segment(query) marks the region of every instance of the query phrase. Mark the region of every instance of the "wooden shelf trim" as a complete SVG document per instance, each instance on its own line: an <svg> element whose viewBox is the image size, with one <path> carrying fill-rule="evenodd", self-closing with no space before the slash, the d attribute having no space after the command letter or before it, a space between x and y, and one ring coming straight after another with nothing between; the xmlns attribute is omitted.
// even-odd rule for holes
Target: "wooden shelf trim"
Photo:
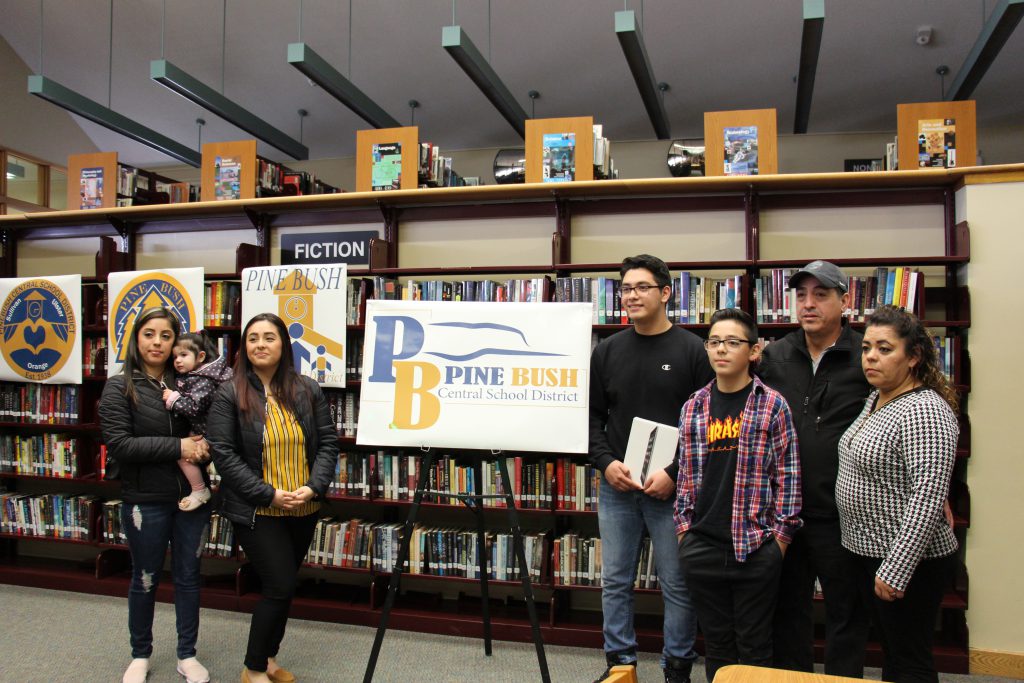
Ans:
<svg viewBox="0 0 1024 683"><path fill-rule="evenodd" d="M785 174L756 176L615 180L444 188L429 188L386 192L366 192L147 206L49 212L0 217L0 229L24 230L33 227L67 225L104 226L106 235L114 232L105 216L113 216L136 225L166 221L176 224L200 217L194 226L165 226L166 231L229 229L213 227L220 220L232 217L237 226L252 226L245 214L246 207L269 215L328 209L376 209L381 206L409 207L464 203L468 204L561 199L577 200L630 197L682 196L721 193L771 192L812 193L828 190L873 190L954 188L966 178L1000 177L1024 172L1024 163L991 166L887 172Z"/></svg>

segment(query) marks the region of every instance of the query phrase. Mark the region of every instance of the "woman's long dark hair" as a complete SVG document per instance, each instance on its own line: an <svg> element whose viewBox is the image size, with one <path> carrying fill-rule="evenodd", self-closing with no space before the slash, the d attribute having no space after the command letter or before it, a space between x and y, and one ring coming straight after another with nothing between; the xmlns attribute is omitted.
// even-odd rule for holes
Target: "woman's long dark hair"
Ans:
<svg viewBox="0 0 1024 683"><path fill-rule="evenodd" d="M955 389L941 372L934 344L925 327L916 316L900 308L888 305L879 308L866 318L866 327L879 326L891 327L904 343L907 356L919 360L911 370L913 377L925 387L934 390L950 405L954 412L958 411L959 398Z"/></svg>
<svg viewBox="0 0 1024 683"><path fill-rule="evenodd" d="M163 307L154 307L145 310L137 317L132 327L127 345L125 361L121 371L124 376L124 393L133 406L137 400L133 379L135 373L146 374L145 365L141 357L138 346L137 337L143 326L151 320L160 318L167 319L174 335L170 345L171 350L180 333L180 324L178 318L167 309ZM169 352L168 361L165 365L165 374L170 361L171 356Z"/></svg>
<svg viewBox="0 0 1024 683"><path fill-rule="evenodd" d="M255 417L262 418L265 405L259 393L250 381L249 376L254 371L248 356L246 340L250 329L257 322L266 321L274 325L281 340L282 350L280 361L272 378L270 389L279 405L293 414L298 414L297 404L300 399L308 401L309 397L294 366L291 342L286 326L282 319L273 313L261 313L249 320L241 334L241 350L235 363L233 379L239 410L246 419L251 420Z"/></svg>

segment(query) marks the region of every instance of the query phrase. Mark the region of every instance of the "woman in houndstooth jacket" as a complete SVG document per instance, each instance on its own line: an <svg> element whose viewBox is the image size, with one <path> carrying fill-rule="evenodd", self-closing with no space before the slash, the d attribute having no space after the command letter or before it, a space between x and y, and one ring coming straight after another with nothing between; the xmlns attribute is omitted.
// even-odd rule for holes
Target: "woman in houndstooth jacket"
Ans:
<svg viewBox="0 0 1024 683"><path fill-rule="evenodd" d="M942 513L953 470L959 429L956 416L957 396L939 369L934 346L921 322L911 314L887 305L868 318L862 348L862 364L868 381L874 388L863 410L840 440L836 498L840 514L843 545L854 553L863 572L863 591L880 634L884 653L883 681L938 681L932 657L933 630L942 596L953 572L957 542Z"/></svg>

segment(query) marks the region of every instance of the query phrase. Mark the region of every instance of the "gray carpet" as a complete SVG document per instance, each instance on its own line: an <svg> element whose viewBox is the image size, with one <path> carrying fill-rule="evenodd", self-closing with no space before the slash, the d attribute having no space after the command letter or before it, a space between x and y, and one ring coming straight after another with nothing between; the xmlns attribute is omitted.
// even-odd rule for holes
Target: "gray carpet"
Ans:
<svg viewBox="0 0 1024 683"><path fill-rule="evenodd" d="M126 599L0 585L0 611L4 626L0 649L0 679L3 683L118 682L130 658L126 620ZM481 640L405 632L394 630L387 633L374 681L380 682L509 683L541 680L533 645L495 641L493 657L484 657ZM292 619L289 625L279 662L294 672L300 683L326 683L361 681L375 633L375 629ZM211 671L213 682L238 681L248 629L248 614L203 609L198 657ZM552 682L589 682L604 669L602 653L593 649L547 646L546 651ZM158 603L154 631L155 648L149 683L180 683L182 679L175 672L173 606ZM638 676L642 682L662 681L655 654L643 653ZM992 683L1009 679L979 676L942 675L942 681L952 683ZM693 683L706 683L700 665L694 673Z"/></svg>

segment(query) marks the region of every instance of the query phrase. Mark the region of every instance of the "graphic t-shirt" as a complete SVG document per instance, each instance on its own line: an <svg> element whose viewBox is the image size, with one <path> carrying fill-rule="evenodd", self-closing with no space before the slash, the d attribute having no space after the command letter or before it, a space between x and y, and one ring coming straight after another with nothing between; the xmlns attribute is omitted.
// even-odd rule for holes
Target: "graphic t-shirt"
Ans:
<svg viewBox="0 0 1024 683"><path fill-rule="evenodd" d="M690 530L713 544L726 548L732 548L731 522L737 454L744 407L753 387L752 381L746 387L736 392L728 393L720 392L716 384L712 387L709 420L707 428L708 454L694 510L694 524Z"/></svg>

